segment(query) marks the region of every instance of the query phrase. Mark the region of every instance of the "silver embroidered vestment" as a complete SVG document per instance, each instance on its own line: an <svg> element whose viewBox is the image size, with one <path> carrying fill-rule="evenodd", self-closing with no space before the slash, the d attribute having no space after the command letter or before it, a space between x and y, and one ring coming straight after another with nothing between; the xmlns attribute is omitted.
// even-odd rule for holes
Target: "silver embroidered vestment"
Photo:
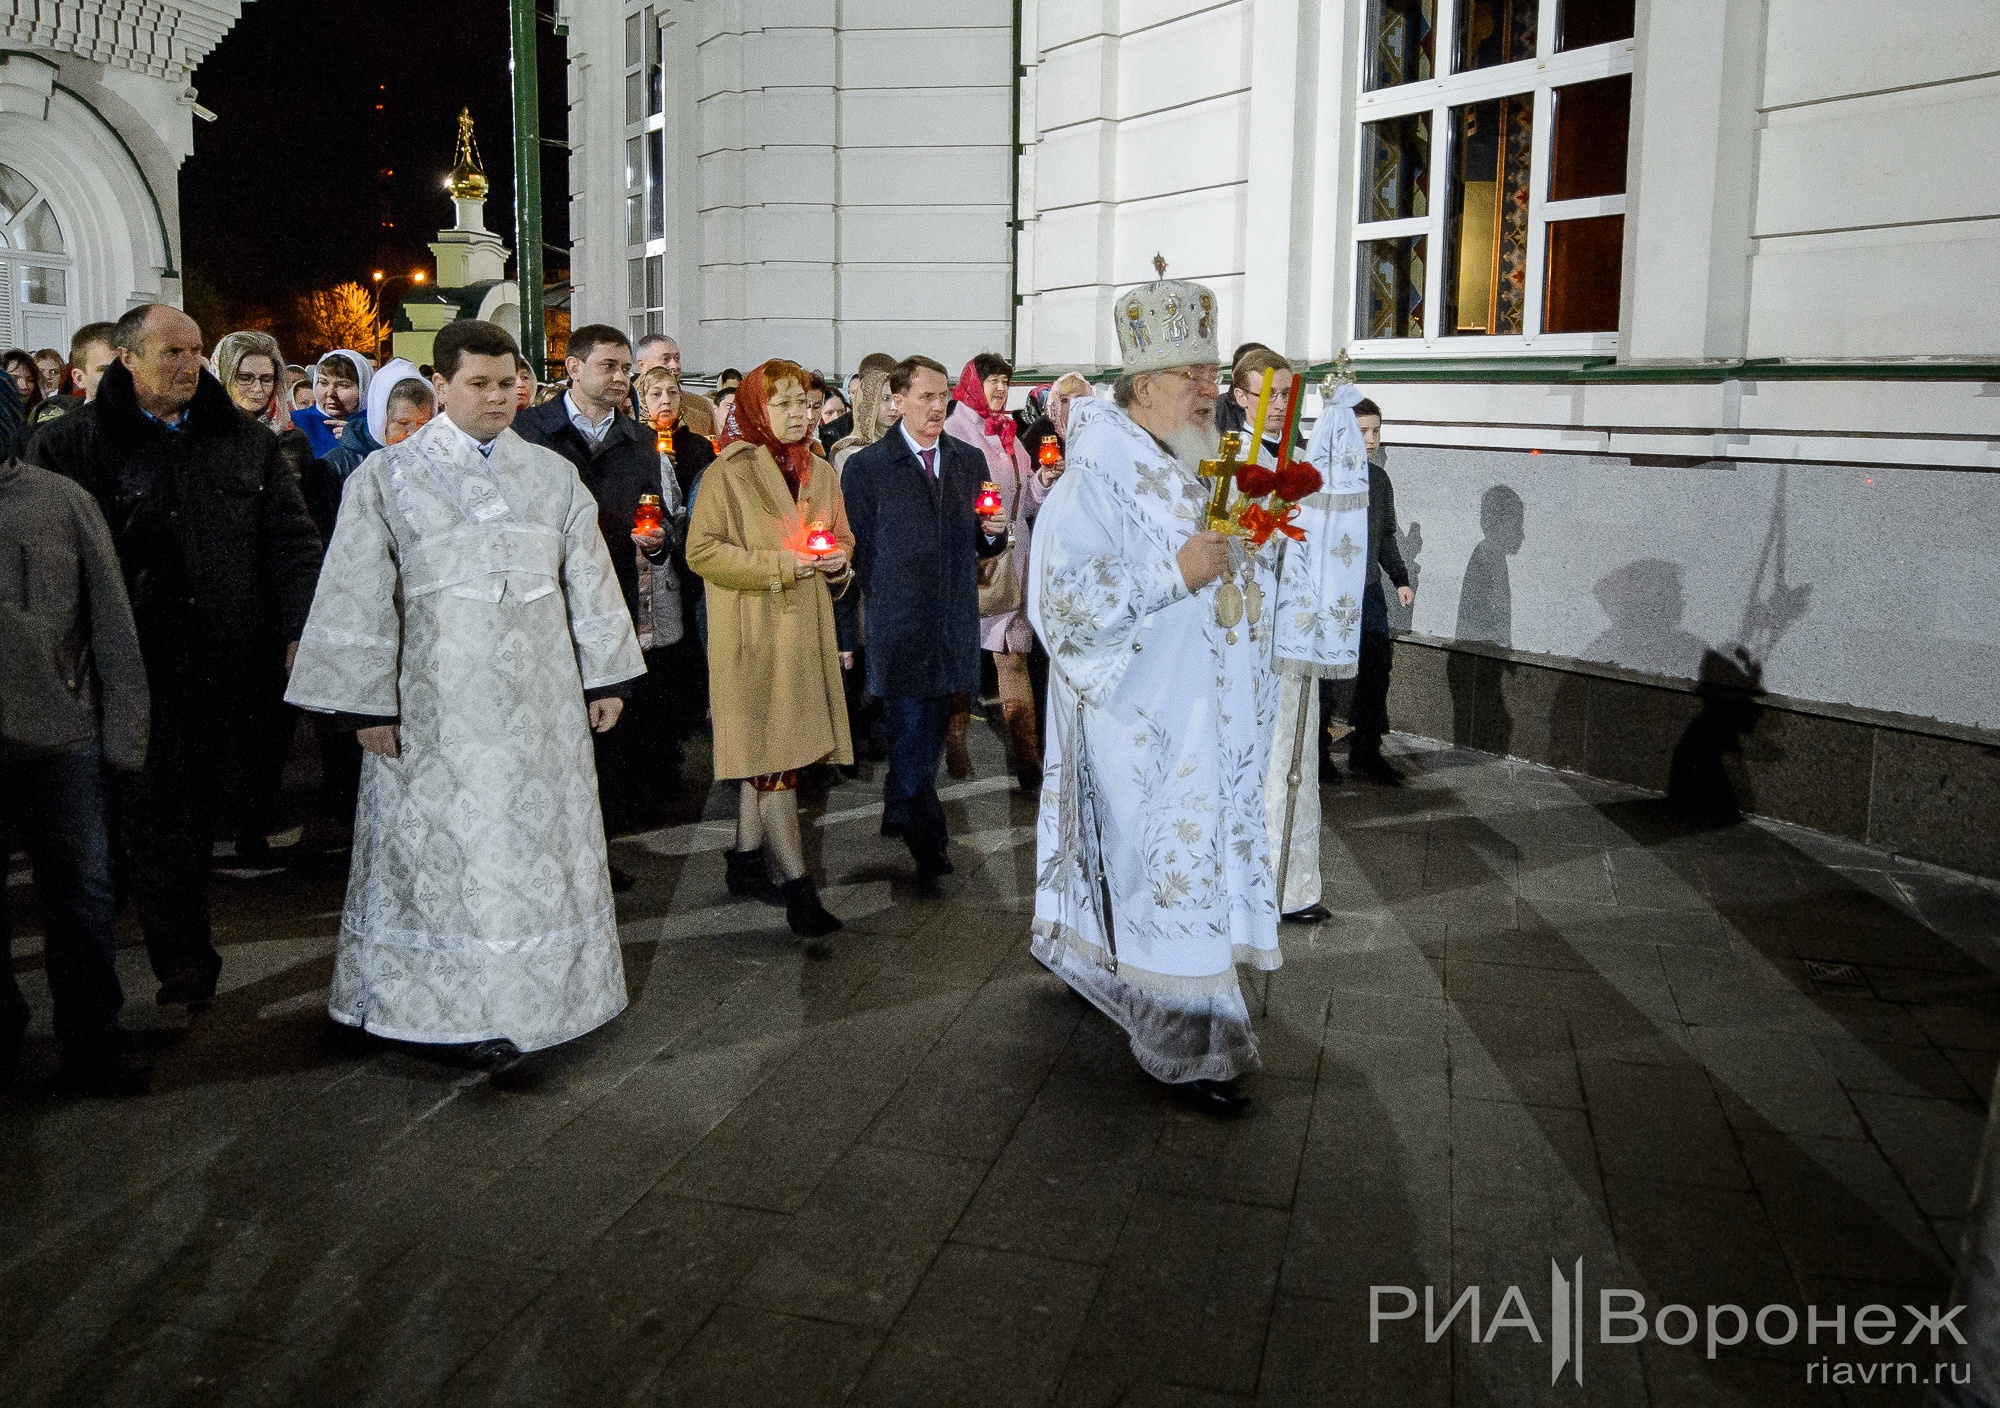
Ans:
<svg viewBox="0 0 2000 1408"><path fill-rule="evenodd" d="M1271 577L1261 553L1237 573L1243 598L1263 598L1262 619L1230 628L1217 620L1219 583L1189 594L1175 555L1201 523L1208 490L1144 430L1109 402L1092 399L1072 406L1066 471L1041 509L1029 588L1028 612L1050 655L1046 775L1038 822L1034 955L1129 1032L1140 1066L1161 1080L1227 1079L1258 1067L1257 1049L1235 964L1274 970L1281 962L1264 812L1264 777L1277 692L1269 661Z"/></svg>
<svg viewBox="0 0 2000 1408"><path fill-rule="evenodd" d="M1364 585L1374 567L1368 540L1368 468L1364 444L1353 409L1362 397L1352 384L1341 386L1324 408L1304 456L1322 474L1323 488L1303 502L1296 523L1308 534L1303 542L1285 542L1279 559L1274 667L1283 680L1267 782L1267 825L1284 892L1279 898L1283 913L1296 913L1322 901L1321 854L1322 811L1318 777L1320 710L1319 679L1352 679L1358 667Z"/></svg>
<svg viewBox="0 0 2000 1408"><path fill-rule="evenodd" d="M565 459L503 431L486 457L443 415L399 445L374 454L350 477L286 698L306 709L398 718L400 757L364 756L350 875L329 1007L334 1018L384 1036L422 1042L466 1042L505 1037L525 1052L565 1041L608 1021L626 1002L583 690L638 677L645 667L597 523L597 506Z"/></svg>

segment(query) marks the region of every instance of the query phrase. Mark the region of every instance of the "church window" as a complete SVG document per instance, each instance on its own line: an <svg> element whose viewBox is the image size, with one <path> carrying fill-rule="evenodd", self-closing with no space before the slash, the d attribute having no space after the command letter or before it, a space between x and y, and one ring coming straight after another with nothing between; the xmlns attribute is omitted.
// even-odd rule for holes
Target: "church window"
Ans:
<svg viewBox="0 0 2000 1408"><path fill-rule="evenodd" d="M1367 47L1364 87L1373 90L1426 80L1434 77L1435 24L1437 0L1369 0L1364 41Z"/></svg>
<svg viewBox="0 0 2000 1408"><path fill-rule="evenodd" d="M1353 336L1363 344L1391 341L1465 350L1483 338L1489 351L1597 352L1615 347L1621 296L1633 56L1633 0L1370 0L1364 19L1358 118ZM1431 56L1435 33L1451 40L1433 75Z"/></svg>
<svg viewBox="0 0 2000 1408"><path fill-rule="evenodd" d="M32 346L61 344L68 337L67 274L71 262L68 244L60 219L41 190L28 176L10 165L0 164L0 347L22 343Z"/></svg>

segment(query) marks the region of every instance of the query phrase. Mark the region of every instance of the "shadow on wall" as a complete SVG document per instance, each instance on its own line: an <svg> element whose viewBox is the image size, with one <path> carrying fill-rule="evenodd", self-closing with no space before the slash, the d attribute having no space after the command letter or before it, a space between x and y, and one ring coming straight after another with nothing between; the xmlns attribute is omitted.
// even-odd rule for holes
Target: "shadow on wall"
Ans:
<svg viewBox="0 0 2000 1408"><path fill-rule="evenodd" d="M1414 592L1419 590L1422 568L1420 558L1424 547L1421 523L1413 520L1407 531L1396 531L1394 536L1406 568L1410 586ZM1392 587L1385 586L1384 594L1388 625L1391 636L1407 633L1413 629L1414 606L1403 606ZM1379 565L1374 569L1380 573Z"/></svg>
<svg viewBox="0 0 2000 1408"><path fill-rule="evenodd" d="M1601 578L1591 591L1611 623L1587 648L1584 658L1675 679L1696 680L1704 659L1706 643L1681 627L1685 612L1684 569L1677 563L1648 558L1632 562Z"/></svg>
<svg viewBox="0 0 2000 1408"><path fill-rule="evenodd" d="M1762 707L1764 667L1785 635L1808 611L1811 585L1788 582L1787 471L1781 467L1771 517L1735 644L1702 652L1695 692L1702 706L1673 750L1668 791L1671 798L1702 814L1731 815L1758 810L1751 768L1746 765L1746 751L1759 749L1758 764L1775 763L1782 755L1774 741L1755 738Z"/></svg>
<svg viewBox="0 0 2000 1408"><path fill-rule="evenodd" d="M1480 503L1481 542L1473 549L1462 578L1455 634L1457 640L1486 642L1506 647L1512 646L1511 578L1507 559L1520 551L1525 542L1525 504L1517 492L1505 485L1494 485L1485 490ZM1499 685L1507 666L1496 669L1479 657L1454 652L1447 663L1447 677L1453 700L1455 743L1501 754L1510 752L1512 728Z"/></svg>

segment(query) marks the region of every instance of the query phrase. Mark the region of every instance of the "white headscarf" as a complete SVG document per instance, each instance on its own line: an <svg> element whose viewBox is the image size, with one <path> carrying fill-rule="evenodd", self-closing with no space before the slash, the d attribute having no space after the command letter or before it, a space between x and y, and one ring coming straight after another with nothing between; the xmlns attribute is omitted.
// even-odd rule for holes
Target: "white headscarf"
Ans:
<svg viewBox="0 0 2000 1408"><path fill-rule="evenodd" d="M354 367L360 392L365 397L369 389L374 373L374 368L368 359L358 352L348 349L336 349L325 354L315 362L313 369L314 383L317 384L319 364L333 357L346 358Z"/></svg>
<svg viewBox="0 0 2000 1408"><path fill-rule="evenodd" d="M396 358L386 364L365 384L366 429L378 445L386 445L385 435L388 417L388 401L397 386L414 380L430 390L430 384L422 375L416 365L406 359Z"/></svg>

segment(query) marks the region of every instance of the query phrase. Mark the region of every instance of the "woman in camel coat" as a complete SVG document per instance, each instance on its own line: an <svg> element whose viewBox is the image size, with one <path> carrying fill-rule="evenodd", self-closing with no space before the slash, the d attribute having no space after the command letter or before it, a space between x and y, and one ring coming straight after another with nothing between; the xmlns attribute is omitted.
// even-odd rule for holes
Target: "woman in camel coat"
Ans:
<svg viewBox="0 0 2000 1408"><path fill-rule="evenodd" d="M767 885L766 846L781 874L791 928L813 941L841 926L822 906L804 863L797 808L797 771L816 762L852 763L832 600L850 586L853 541L835 474L810 448L811 424L806 397L809 375L792 363L772 360L745 377L723 431L724 449L703 477L687 536L687 564L705 580L715 777L741 780L737 843L727 857L730 892L751 894ZM813 524L824 524L836 542L835 550L819 557L805 550Z"/></svg>

